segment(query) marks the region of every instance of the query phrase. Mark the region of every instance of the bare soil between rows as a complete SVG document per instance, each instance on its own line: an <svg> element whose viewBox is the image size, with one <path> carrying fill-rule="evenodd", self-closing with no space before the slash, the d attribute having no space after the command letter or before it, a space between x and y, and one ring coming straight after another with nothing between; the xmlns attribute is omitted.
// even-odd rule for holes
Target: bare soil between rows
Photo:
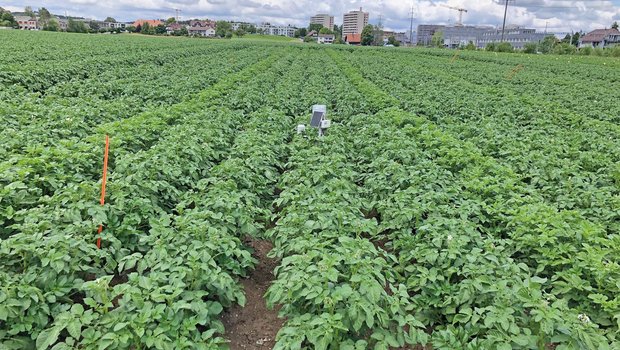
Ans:
<svg viewBox="0 0 620 350"><path fill-rule="evenodd" d="M273 247L271 242L247 238L245 243L252 247L255 251L253 255L258 261L256 268L247 278L240 281L243 285L246 297L246 306L235 305L222 314L222 321L226 330L225 338L229 340L230 350L257 350L272 349L275 344L276 335L286 320L277 318L279 308L270 311L267 307L264 296L274 278L273 271L279 263L276 259L271 259L266 256Z"/></svg>

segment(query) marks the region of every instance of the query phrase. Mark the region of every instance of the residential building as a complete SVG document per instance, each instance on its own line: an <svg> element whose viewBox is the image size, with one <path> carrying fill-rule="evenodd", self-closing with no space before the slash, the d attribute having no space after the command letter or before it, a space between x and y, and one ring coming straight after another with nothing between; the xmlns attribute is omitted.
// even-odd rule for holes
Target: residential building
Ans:
<svg viewBox="0 0 620 350"><path fill-rule="evenodd" d="M457 48L468 45L470 42L477 46L478 45L478 41L481 37L483 33L494 30L493 27L465 26L448 26L443 29L444 46L451 48Z"/></svg>
<svg viewBox="0 0 620 350"><path fill-rule="evenodd" d="M249 27L254 25L254 24L247 22L230 22L232 31L235 31L242 27Z"/></svg>
<svg viewBox="0 0 620 350"><path fill-rule="evenodd" d="M160 20L153 20L139 19L135 21L134 21L132 25L134 27L138 27L138 26L142 27L147 23L152 27L157 27L158 25L165 24Z"/></svg>
<svg viewBox="0 0 620 350"><path fill-rule="evenodd" d="M416 39L417 45L424 46L428 46L432 44L432 38L435 33L439 31L443 31L446 27L443 25L418 25L417 30L417 34Z"/></svg>
<svg viewBox="0 0 620 350"><path fill-rule="evenodd" d="M181 31L183 28L187 28L188 27L187 25L183 25L177 22L169 24L166 28L166 32L168 35L172 35L173 33Z"/></svg>
<svg viewBox="0 0 620 350"><path fill-rule="evenodd" d="M101 22L100 25L101 28L112 29L124 29L129 26L133 25L132 23L114 22Z"/></svg>
<svg viewBox="0 0 620 350"><path fill-rule="evenodd" d="M334 16L330 16L329 14L318 14L310 18L310 24L319 24L328 29L333 31L335 22L334 21Z"/></svg>
<svg viewBox="0 0 620 350"><path fill-rule="evenodd" d="M343 24L342 35L353 34L361 34L365 26L368 25L369 17L369 12L364 12L361 6L359 11L351 11L343 15Z"/></svg>
<svg viewBox="0 0 620 350"><path fill-rule="evenodd" d="M201 36L208 37L214 37L216 33L215 29L216 23L212 21L203 21L191 20L188 29L188 34L191 35Z"/></svg>
<svg viewBox="0 0 620 350"><path fill-rule="evenodd" d="M38 21L36 17L27 16L19 15L15 15L14 17L19 27L19 29L26 30L37 30L38 28Z"/></svg>
<svg viewBox="0 0 620 350"><path fill-rule="evenodd" d="M296 27L289 25L285 26L277 25L272 25L269 23L262 23L256 26L258 32L267 35L271 35L291 37L295 36Z"/></svg>
<svg viewBox="0 0 620 350"><path fill-rule="evenodd" d="M344 40L347 44L352 45L361 45L361 34L348 34L344 36Z"/></svg>
<svg viewBox="0 0 620 350"><path fill-rule="evenodd" d="M618 45L620 45L620 31L617 29L598 29L588 33L584 36L580 38L579 43L579 48L586 47L595 47L603 48Z"/></svg>
<svg viewBox="0 0 620 350"><path fill-rule="evenodd" d="M399 32L395 33L395 39L402 44L406 45L410 45L411 43L411 39L412 37L408 31L406 32ZM415 36L415 31L413 36L414 38Z"/></svg>
<svg viewBox="0 0 620 350"><path fill-rule="evenodd" d="M333 44L335 40L335 35L333 34L319 34L317 38L317 43L322 44Z"/></svg>
<svg viewBox="0 0 620 350"><path fill-rule="evenodd" d="M523 49L526 43L535 42L537 43L543 40L548 34L544 33L537 33L535 29L516 27L506 28L504 35L504 41L509 43L516 49ZM490 43L498 43L502 41L502 29L494 29L492 30L487 30L481 34L476 45L479 48L485 48Z"/></svg>

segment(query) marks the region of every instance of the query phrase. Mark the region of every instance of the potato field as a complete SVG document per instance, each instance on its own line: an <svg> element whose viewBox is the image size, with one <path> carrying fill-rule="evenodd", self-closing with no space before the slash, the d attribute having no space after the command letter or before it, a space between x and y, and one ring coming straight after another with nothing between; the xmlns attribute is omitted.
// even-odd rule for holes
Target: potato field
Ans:
<svg viewBox="0 0 620 350"><path fill-rule="evenodd" d="M0 33L0 349L165 349L240 349L226 319L252 306L278 315L273 337L250 339L254 349L446 349L620 349L620 60L614 58L487 53L415 48L364 48L248 40L207 40L126 35L90 35L10 31ZM256 254L256 243L267 244L272 267L257 300L249 300L245 282L266 260ZM332 126L321 139L309 124L313 104L325 104ZM105 206L100 204L105 136L110 138ZM307 124L305 133L297 134L297 124Z"/></svg>

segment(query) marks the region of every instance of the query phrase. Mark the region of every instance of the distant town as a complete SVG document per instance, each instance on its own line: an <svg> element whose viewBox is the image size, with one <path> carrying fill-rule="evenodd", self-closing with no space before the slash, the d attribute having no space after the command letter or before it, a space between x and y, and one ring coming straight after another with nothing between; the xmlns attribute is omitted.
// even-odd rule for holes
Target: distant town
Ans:
<svg viewBox="0 0 620 350"><path fill-rule="evenodd" d="M516 26L504 25L500 28L495 27L463 25L462 16L466 9L445 6L453 10L459 11L459 21L454 25L423 24L417 25L417 30L402 32L384 30L382 25L369 25L370 14L361 8L343 14L341 26L336 25L332 14L317 14L309 18L308 27L299 28L291 25L275 25L267 22L257 23L201 19L182 20L177 16L164 19L137 19L131 22L120 22L111 17L101 20L97 20L52 14L45 8L34 10L27 6L24 11L12 13L0 7L0 28L27 30L58 31L89 33L138 33L150 35L184 36L210 38L223 38L242 37L248 34L255 34L296 38L304 42L313 42L321 44L337 44L375 46L430 46L457 49L494 49L503 47L507 50L544 51L548 47L553 47L564 44L566 49L575 48L601 49L620 45L620 32L616 21L607 28L602 28L589 32L556 33L540 32L535 29Z"/></svg>

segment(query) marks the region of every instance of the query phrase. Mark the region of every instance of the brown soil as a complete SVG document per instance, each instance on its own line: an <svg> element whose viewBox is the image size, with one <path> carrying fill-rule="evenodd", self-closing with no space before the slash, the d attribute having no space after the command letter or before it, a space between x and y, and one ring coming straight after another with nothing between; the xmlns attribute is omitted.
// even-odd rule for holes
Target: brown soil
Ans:
<svg viewBox="0 0 620 350"><path fill-rule="evenodd" d="M226 330L225 338L230 340L230 350L259 350L272 349L275 344L276 335L285 321L277 317L279 308L270 311L266 305L266 301L263 297L270 285L271 281L275 278L272 272L278 264L277 260L268 258L267 254L273 247L270 242L248 238L246 243L255 249L254 257L259 261L255 269L247 279L241 280L246 296L246 306L242 307L236 305L226 311L221 318Z"/></svg>

